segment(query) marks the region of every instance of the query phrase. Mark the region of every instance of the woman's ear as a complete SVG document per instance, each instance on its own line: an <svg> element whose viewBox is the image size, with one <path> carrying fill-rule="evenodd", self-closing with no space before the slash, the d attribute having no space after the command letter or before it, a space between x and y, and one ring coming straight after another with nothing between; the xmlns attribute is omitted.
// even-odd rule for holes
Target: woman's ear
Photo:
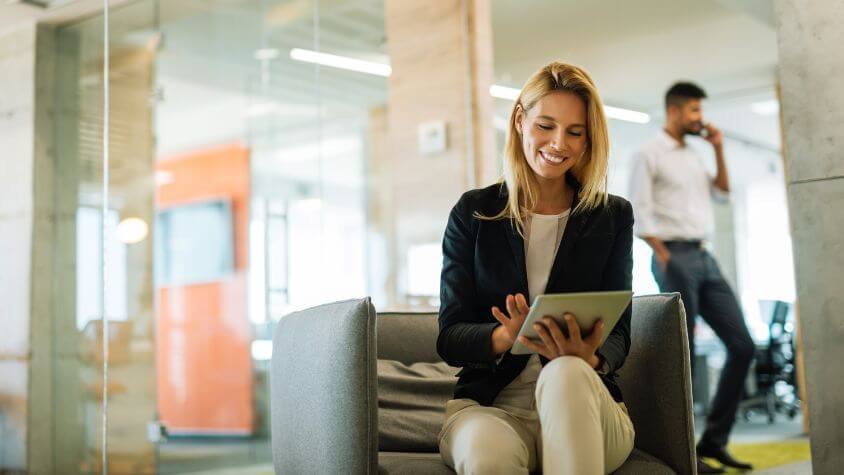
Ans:
<svg viewBox="0 0 844 475"><path fill-rule="evenodd" d="M521 135L523 135L523 123L525 116L524 110L520 104L515 107L514 115L515 113L514 121L517 132Z"/></svg>

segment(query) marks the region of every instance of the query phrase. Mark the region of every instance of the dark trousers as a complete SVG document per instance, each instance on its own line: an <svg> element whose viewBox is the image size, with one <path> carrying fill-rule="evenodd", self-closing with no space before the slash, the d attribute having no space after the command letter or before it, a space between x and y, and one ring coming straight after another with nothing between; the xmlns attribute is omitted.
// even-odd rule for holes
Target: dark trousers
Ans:
<svg viewBox="0 0 844 475"><path fill-rule="evenodd" d="M695 353L694 336L697 315L701 316L726 346L727 356L707 418L707 424L699 445L720 447L726 445L743 392L745 380L754 355L754 344L733 291L723 277L715 259L697 243L675 242L665 242L672 255L664 270L654 256L652 263L652 271L662 292L679 292L684 303L687 319L690 354L693 362Z"/></svg>

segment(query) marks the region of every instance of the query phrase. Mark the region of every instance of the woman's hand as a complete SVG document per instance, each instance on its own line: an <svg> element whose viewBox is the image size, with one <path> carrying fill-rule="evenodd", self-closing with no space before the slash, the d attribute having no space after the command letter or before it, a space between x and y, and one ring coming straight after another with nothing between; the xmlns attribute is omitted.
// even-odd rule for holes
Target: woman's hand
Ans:
<svg viewBox="0 0 844 475"><path fill-rule="evenodd" d="M492 307L492 314L501 325L494 330L493 335L493 352L497 355L504 353L512 347L529 311L529 307L524 296L519 293L512 295L508 294L505 300L507 314L503 313L498 307Z"/></svg>
<svg viewBox="0 0 844 475"><path fill-rule="evenodd" d="M598 367L599 359L595 354L601 341L603 333L603 322L600 320L596 322L588 336L584 338L581 337L580 329L572 314L565 314L564 318L568 332L568 337L564 334L555 320L551 316L546 316L533 325L542 341L541 343L532 341L523 336L518 340L523 344L551 361L560 356L576 356L581 358L594 368Z"/></svg>

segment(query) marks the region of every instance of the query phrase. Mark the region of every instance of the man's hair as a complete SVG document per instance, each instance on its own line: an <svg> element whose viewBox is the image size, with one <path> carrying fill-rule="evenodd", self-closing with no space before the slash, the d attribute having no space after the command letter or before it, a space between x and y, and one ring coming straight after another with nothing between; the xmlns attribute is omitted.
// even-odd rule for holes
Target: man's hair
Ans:
<svg viewBox="0 0 844 475"><path fill-rule="evenodd" d="M665 108L667 109L670 105L681 106L691 99L703 99L707 97L706 93L702 88L695 84L690 82L677 82L669 88L665 95Z"/></svg>

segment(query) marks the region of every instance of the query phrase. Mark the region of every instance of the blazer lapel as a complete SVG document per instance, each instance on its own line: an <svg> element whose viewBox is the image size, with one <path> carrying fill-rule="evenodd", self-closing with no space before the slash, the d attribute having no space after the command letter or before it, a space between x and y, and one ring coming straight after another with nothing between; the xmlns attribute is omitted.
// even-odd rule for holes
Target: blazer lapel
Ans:
<svg viewBox="0 0 844 475"><path fill-rule="evenodd" d="M570 253L582 230L584 224L590 213L582 212L570 215L558 250L551 269L544 293L548 293L548 289L559 279L565 268ZM520 291L524 293L529 303L536 297L529 294L526 269L524 240L510 220L502 220L508 242L514 257L516 273L519 277ZM579 194L581 186L574 177L567 173L567 181L575 190L572 206L573 211L580 202ZM506 200L506 187L500 196Z"/></svg>
<svg viewBox="0 0 844 475"><path fill-rule="evenodd" d="M545 294L561 276L566 268L569 261L569 256L577 240L590 213L586 212L573 213L580 201L579 195L580 189L579 183L569 176L568 182L575 190L572 206L572 212L568 218L562 239L554 260L545 289Z"/></svg>
<svg viewBox="0 0 844 475"><path fill-rule="evenodd" d="M518 277L519 289L514 289L514 292L522 292L529 301L527 277L526 269L524 239L518 233L516 227L510 219L505 219L500 221L502 227L513 256L515 267L514 269ZM502 186L499 197L502 200L496 209L507 205L508 193L506 186Z"/></svg>
<svg viewBox="0 0 844 475"><path fill-rule="evenodd" d="M552 286L562 275L567 266L572 249L581 232L588 213L578 213L569 217L560 246L555 257L546 286L545 294Z"/></svg>
<svg viewBox="0 0 844 475"><path fill-rule="evenodd" d="M505 226L505 231L509 245L513 254L515 265L515 270L519 278L519 292L523 293L529 303L532 296L528 296L528 286L526 270L524 239L518 233L516 228L508 218L501 223Z"/></svg>

